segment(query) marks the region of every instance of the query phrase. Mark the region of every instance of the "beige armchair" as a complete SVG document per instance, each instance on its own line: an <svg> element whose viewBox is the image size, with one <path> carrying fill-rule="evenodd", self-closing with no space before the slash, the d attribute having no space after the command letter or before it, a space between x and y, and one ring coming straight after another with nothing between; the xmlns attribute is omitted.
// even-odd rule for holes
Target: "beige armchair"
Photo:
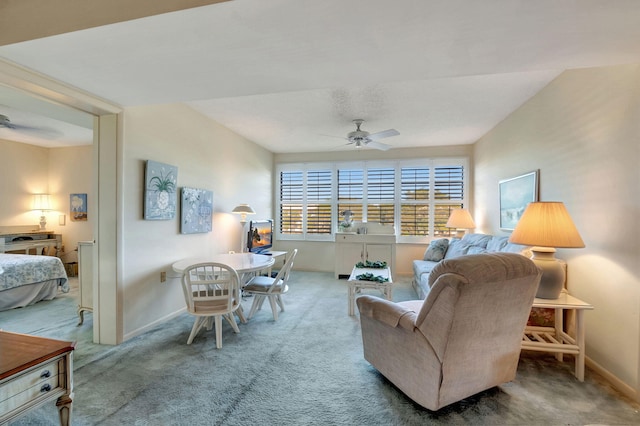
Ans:
<svg viewBox="0 0 640 426"><path fill-rule="evenodd" d="M425 300L395 303L372 296L361 296L356 300L360 314L365 359L410 398L430 410L435 410L515 378L521 347L521 341L541 274L531 260L518 254L497 253L466 256L442 261L430 274L430 292Z"/></svg>

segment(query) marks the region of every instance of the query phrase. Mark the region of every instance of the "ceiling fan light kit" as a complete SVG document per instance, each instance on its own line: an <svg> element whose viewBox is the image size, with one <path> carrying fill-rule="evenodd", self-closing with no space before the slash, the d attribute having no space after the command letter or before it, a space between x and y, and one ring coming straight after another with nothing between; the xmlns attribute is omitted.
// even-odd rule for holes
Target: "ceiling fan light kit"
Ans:
<svg viewBox="0 0 640 426"><path fill-rule="evenodd" d="M360 127L364 121L363 119L357 119L353 120L356 126L356 130L347 134L347 140L357 148L368 147L385 151L391 148L391 146L377 141L377 140L388 137L400 135L398 131L394 129L390 129L372 134L361 129Z"/></svg>

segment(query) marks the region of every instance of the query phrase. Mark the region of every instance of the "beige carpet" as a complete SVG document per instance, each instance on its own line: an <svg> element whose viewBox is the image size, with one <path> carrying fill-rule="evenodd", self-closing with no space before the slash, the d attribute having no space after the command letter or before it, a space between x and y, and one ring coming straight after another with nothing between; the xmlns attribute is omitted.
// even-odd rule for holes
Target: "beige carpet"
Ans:
<svg viewBox="0 0 640 426"><path fill-rule="evenodd" d="M0 327L7 330L78 341L75 357L75 395L73 413L74 425L405 425L441 424L534 425L640 424L639 408L616 393L591 371L587 370L585 383L580 383L573 377L571 356L562 364L547 354L523 353L515 381L479 394L434 413L419 407L401 393L363 359L358 317L347 316L347 292L345 280L334 280L332 274L293 271L291 292L285 296L286 310L275 323L267 305L235 335L228 324L223 324L223 349L216 349L214 332L201 332L190 346L185 345L194 319L185 314L117 347L101 346L91 343L92 315L87 313L84 325L78 327L74 300L70 295L22 309L0 313ZM18 420L14 425L57 425L57 412L52 403ZM395 301L416 298L407 279L400 279L394 292ZM251 299L244 302L247 312Z"/></svg>

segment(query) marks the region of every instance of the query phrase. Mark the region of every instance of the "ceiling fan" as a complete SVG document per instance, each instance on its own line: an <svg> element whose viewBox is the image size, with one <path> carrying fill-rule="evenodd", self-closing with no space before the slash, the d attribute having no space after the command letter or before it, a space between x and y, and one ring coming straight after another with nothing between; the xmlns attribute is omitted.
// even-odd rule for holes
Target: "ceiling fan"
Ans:
<svg viewBox="0 0 640 426"><path fill-rule="evenodd" d="M374 133L370 133L361 129L360 127L364 121L363 119L356 119L352 121L356 124L356 130L348 133L346 138L349 142L349 144L354 144L356 148L369 147L376 149L385 151L391 148L391 146L377 141L377 140L393 136L396 136L400 134L396 129L390 129L383 131Z"/></svg>
<svg viewBox="0 0 640 426"><path fill-rule="evenodd" d="M53 137L55 136L59 136L60 132L53 129L36 127L17 124L12 123L8 116L0 114L0 130L5 129L14 130L18 132L35 133L40 135Z"/></svg>

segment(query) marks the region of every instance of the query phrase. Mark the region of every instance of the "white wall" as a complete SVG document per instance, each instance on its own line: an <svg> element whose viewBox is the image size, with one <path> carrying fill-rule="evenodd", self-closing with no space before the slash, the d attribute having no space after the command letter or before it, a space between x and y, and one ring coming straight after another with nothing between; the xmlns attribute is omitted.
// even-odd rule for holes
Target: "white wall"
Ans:
<svg viewBox="0 0 640 426"><path fill-rule="evenodd" d="M91 197L92 159L92 146L61 148L47 148L9 141L0 140L0 168L3 174L0 185L0 226L11 226L32 225L38 230L40 213L32 211L32 193L50 193L53 211L47 212L47 229L62 234L66 255L62 256L64 262L76 261L75 250L78 241L92 238L90 215L88 222L71 222L69 218L69 193L86 193ZM66 215L66 222L64 226L59 225L59 215Z"/></svg>
<svg viewBox="0 0 640 426"><path fill-rule="evenodd" d="M126 108L124 114L123 145L124 190L123 201L125 208L122 223L122 276L121 291L123 306L123 329L125 339L145 331L148 327L173 315L185 307L179 280L171 269L171 263L184 258L212 253L222 253L240 248L240 218L230 213L237 204L249 203L256 212L256 218L272 217L272 187L273 155L268 151L241 137L182 104ZM143 220L144 166L147 159L178 166L178 188L185 186L212 190L214 194L213 232L209 233L180 235L179 212L175 219L159 221ZM167 271L168 281L161 283L159 274L163 271Z"/></svg>
<svg viewBox="0 0 640 426"><path fill-rule="evenodd" d="M473 145L456 145L454 146L445 146L414 148L394 149L387 151L373 150L369 149L313 153L275 154L274 160L276 164L283 163L350 161L393 160L422 158L457 157L469 157L470 188L473 184ZM277 241L274 244L275 249L288 251L295 248L299 249L294 268L303 270L316 271L334 271L335 257L335 245L331 242ZM412 260L422 258L427 244L409 244L403 243L396 246L396 274L403 275L412 275ZM274 189L278 185L277 181L278 177L274 175ZM470 195L469 203L473 206L473 194ZM277 193L275 193L273 202L275 207Z"/></svg>
<svg viewBox="0 0 640 426"><path fill-rule="evenodd" d="M49 149L49 188L57 206L57 211L49 215L48 221L51 228L55 229L63 235L66 255L62 259L66 262L77 260L76 251L78 241L89 241L93 239L92 221L95 213L88 209L88 221L72 221L70 215L70 193L86 193L89 201L93 195L92 188L93 166L92 160L93 146L88 145L77 147L55 148ZM65 226L59 226L59 215L65 215Z"/></svg>
<svg viewBox="0 0 640 426"><path fill-rule="evenodd" d="M540 169L540 201L564 201L586 245L584 249L558 250L557 256L568 262L567 284L570 293L594 305L595 309L586 313L586 354L591 365L598 368L622 390L637 399L640 389L639 374L640 348L640 185L640 65L623 66L566 71L475 144L475 217L479 232L505 234L499 230L498 180Z"/></svg>
<svg viewBox="0 0 640 426"><path fill-rule="evenodd" d="M0 181L0 226L11 226L34 225L34 229L39 228L38 222L41 213L31 211L32 205L32 193L49 193L48 179L49 153L47 148L29 145L0 139L0 168L3 177Z"/></svg>

